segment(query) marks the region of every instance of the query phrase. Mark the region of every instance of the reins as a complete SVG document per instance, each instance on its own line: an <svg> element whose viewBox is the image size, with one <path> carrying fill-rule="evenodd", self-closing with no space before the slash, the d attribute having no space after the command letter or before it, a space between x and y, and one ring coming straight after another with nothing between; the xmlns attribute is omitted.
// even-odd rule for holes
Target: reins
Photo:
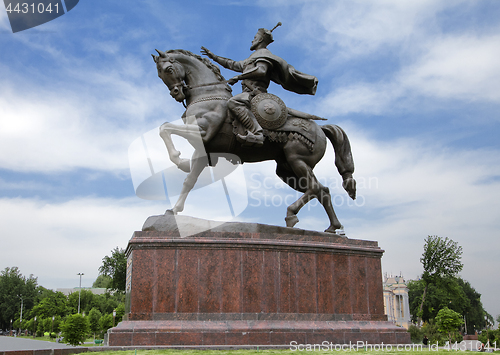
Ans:
<svg viewBox="0 0 500 355"><path fill-rule="evenodd" d="M227 84L228 82L228 80L223 80L225 81L221 81L215 82L202 84L193 86L189 85L186 85L186 88L189 89L193 89L208 86L222 84Z"/></svg>

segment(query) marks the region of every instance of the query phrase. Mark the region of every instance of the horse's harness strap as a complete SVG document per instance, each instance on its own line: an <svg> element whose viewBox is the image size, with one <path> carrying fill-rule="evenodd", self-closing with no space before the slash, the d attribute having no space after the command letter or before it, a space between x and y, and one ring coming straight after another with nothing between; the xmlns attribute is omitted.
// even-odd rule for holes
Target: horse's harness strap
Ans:
<svg viewBox="0 0 500 355"><path fill-rule="evenodd" d="M192 86L188 85L187 88L188 90L193 89L201 87L210 86L212 85L227 84L228 81L226 80L222 81L215 82L209 83L208 83Z"/></svg>
<svg viewBox="0 0 500 355"><path fill-rule="evenodd" d="M208 101L218 100L222 100L226 101L230 99L226 97L204 97L206 98L202 98L190 103L186 106L189 107L197 103Z"/></svg>

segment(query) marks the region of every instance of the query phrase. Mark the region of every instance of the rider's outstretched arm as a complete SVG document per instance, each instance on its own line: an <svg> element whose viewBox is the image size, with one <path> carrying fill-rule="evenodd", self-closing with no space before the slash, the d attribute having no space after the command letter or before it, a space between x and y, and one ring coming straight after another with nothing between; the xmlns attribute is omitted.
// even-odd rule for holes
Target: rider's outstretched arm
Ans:
<svg viewBox="0 0 500 355"><path fill-rule="evenodd" d="M221 65L225 68L238 72L243 72L244 67L243 65L243 61L236 61L216 55L209 50L204 47L201 47L202 49L201 53L208 56L210 58Z"/></svg>

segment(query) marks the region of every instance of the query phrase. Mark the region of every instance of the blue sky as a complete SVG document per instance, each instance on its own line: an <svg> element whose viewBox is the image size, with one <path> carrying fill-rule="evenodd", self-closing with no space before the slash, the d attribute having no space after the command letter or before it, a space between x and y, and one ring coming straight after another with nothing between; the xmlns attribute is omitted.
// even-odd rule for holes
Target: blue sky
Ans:
<svg viewBox="0 0 500 355"><path fill-rule="evenodd" d="M143 134L157 129L163 122L179 120L184 108L173 100L158 76L150 54L157 48L162 50L182 48L197 53L202 45L219 55L238 60L250 55L249 45L258 27L271 28L280 20L284 25L274 31L275 41L268 48L302 71L319 77L317 96L298 96L273 85L270 90L294 108L322 116L344 128L351 140L359 189L357 203L348 204L333 162L331 147L315 171L336 196L336 211L349 238L377 240L385 252L382 262L384 272L415 279L421 272L420 256L426 235L450 237L464 247L462 276L481 293L486 310L495 317L500 314L499 295L500 243L498 202L500 198L500 109L500 2L494 0L344 1L254 1L169 1L85 0L64 16L35 28L12 34L5 10L0 8L0 224L2 228L0 268L19 266L22 273L38 276L39 284L49 288L78 286L78 272L83 272L82 286L92 286L103 256L116 246L125 247L134 230L140 230L147 216L160 214L171 205L166 201L141 200L135 195L128 155L131 144ZM246 189L248 206L236 220L283 225L286 207L283 203L264 203L264 193L284 199L295 192L283 186L274 176L274 163L243 165L245 185L236 185L240 193ZM324 230L328 225L323 209L314 204L301 210L298 228ZM204 213L193 199L188 199L185 214L199 215ZM257 186L268 176L266 187ZM226 79L234 74L223 69Z"/></svg>

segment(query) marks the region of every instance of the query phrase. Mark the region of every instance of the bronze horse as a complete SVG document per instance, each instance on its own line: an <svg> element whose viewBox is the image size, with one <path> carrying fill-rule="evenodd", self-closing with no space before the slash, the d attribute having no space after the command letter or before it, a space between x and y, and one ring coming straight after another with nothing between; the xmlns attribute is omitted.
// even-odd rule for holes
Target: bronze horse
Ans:
<svg viewBox="0 0 500 355"><path fill-rule="evenodd" d="M330 221L330 226L324 231L332 233L343 227L337 218L333 208L329 189L321 184L314 174L313 169L324 155L328 138L334 147L335 155L335 164L343 180L343 187L353 200L356 196L356 183L352 175L354 167L349 140L344 131L336 125L319 126L314 121L301 118L293 118L289 113L289 118L307 127L308 140L301 132L265 131L266 139L262 147L244 147L236 138L231 116L227 108L227 100L232 96L230 87L222 76L219 68L207 59L184 50L171 50L164 52L156 50L159 55L152 55L157 66L158 74L170 91L170 95L177 101L185 105L186 111L183 117L184 125L175 125L168 122L160 126L160 135L165 143L171 161L188 174L184 182L179 199L169 213L176 214L184 209L184 204L188 194L193 188L199 176L205 167L216 163L215 153L230 153L238 157L241 163L275 160L277 164L276 174L292 188L304 194L287 208L286 223L287 227L293 227L298 221L297 214L301 208L313 198L317 198L324 208ZM171 134L179 135L188 140L195 150L191 159L181 159L171 139Z"/></svg>

